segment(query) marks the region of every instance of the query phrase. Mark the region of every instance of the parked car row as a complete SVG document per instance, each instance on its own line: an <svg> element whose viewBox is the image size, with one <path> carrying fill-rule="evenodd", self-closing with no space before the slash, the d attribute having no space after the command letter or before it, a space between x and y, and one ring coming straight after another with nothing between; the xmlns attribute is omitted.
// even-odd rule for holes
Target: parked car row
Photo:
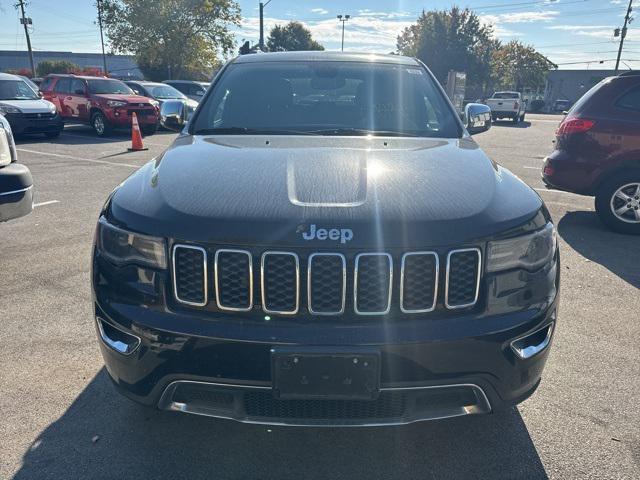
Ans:
<svg viewBox="0 0 640 480"><path fill-rule="evenodd" d="M0 113L6 117L15 135L41 133L50 138L56 138L63 130L65 122L89 124L98 136L109 136L114 130L130 128L134 111L144 135L153 135L160 125L161 107L166 102L178 102L170 110L184 110L184 118L190 118L207 88L207 83L186 81L169 81L177 87L168 84L142 81L125 82L105 77L80 76L71 74L52 74L45 77L38 85L25 77L0 73Z"/></svg>

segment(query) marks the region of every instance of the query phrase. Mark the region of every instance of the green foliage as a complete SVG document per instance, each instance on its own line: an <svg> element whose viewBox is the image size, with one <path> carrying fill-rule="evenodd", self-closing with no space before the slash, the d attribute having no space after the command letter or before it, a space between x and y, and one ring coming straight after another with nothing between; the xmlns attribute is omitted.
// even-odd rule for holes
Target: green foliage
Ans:
<svg viewBox="0 0 640 480"><path fill-rule="evenodd" d="M103 21L111 48L117 53L132 53L145 76L153 80L161 80L168 78L208 79L212 71L219 65L218 52L225 54L230 53L234 46L233 34L229 30L230 25L240 25L240 8L234 0L103 0Z"/></svg>
<svg viewBox="0 0 640 480"><path fill-rule="evenodd" d="M453 6L449 11L445 10L423 11L415 24L408 27L398 36L397 45L400 54L417 57L427 65L441 83L445 83L450 70L466 72L468 85L485 85L490 79L490 61L494 52L499 45L499 41L493 38L492 26L483 25L478 16L467 8L463 10Z"/></svg>
<svg viewBox="0 0 640 480"><path fill-rule="evenodd" d="M500 88L513 88L521 92L526 87L536 88L545 82L547 70L558 67L529 45L525 45L518 41L514 40L502 46L493 54L492 63L492 75L496 85Z"/></svg>
<svg viewBox="0 0 640 480"><path fill-rule="evenodd" d="M293 21L284 26L276 25L271 31L267 40L267 46L268 50L273 52L282 51L294 51L325 50L322 45L312 39L310 31L299 22Z"/></svg>
<svg viewBox="0 0 640 480"><path fill-rule="evenodd" d="M42 77L52 73L64 74L68 73L72 73L82 70L78 65L66 60L46 60L38 63L36 67L36 72L38 76Z"/></svg>

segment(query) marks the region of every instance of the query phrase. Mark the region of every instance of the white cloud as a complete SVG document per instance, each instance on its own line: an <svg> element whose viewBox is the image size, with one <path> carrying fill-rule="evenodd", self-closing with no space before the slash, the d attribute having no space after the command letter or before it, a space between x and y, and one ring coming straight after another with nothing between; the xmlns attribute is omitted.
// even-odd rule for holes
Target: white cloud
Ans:
<svg viewBox="0 0 640 480"><path fill-rule="evenodd" d="M555 25L546 27L547 29L552 30L569 32L573 35L585 36L586 37L608 39L613 38L614 27L605 25ZM634 35L630 29L627 38Z"/></svg>
<svg viewBox="0 0 640 480"><path fill-rule="evenodd" d="M374 17L390 19L400 18L404 18L414 16L414 15L408 12L402 11L393 11L389 12L377 11L373 11L369 9L362 9L358 11L358 16L365 17Z"/></svg>
<svg viewBox="0 0 640 480"><path fill-rule="evenodd" d="M314 8L310 10L313 14L314 13L321 15L325 15L329 13L329 11L323 8Z"/></svg>
<svg viewBox="0 0 640 480"><path fill-rule="evenodd" d="M481 20L486 23L490 23L494 25L503 24L525 23L540 22L549 22L555 20L560 13L559 11L530 11L526 12L511 13L497 14L492 14L480 15Z"/></svg>
<svg viewBox="0 0 640 480"><path fill-rule="evenodd" d="M345 24L345 50L354 51L388 53L396 50L397 37L403 29L414 22L409 21L384 19L376 16L365 15L367 16L354 16ZM325 20L302 22L311 32L314 39L321 43L329 50L339 50L343 25L335 18L328 18ZM248 17L243 19L241 27L236 32L238 41L244 38L256 41L259 35L259 19L255 17ZM264 19L265 37L276 24L282 25L288 23L288 19L268 17Z"/></svg>

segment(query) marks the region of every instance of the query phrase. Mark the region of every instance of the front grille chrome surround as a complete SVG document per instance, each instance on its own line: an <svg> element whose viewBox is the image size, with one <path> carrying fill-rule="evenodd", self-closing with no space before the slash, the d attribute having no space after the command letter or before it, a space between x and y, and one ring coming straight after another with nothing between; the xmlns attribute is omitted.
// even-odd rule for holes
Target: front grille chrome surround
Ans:
<svg viewBox="0 0 640 480"><path fill-rule="evenodd" d="M346 260L345 255L338 253L312 253L308 259L307 275L308 307L308 311L313 315L341 315L345 312L347 279ZM316 258L321 258L324 257L336 257L340 259L342 264L342 284L341 307L339 310L333 311L322 311L313 309L312 288L312 270L313 260Z"/></svg>
<svg viewBox="0 0 640 480"><path fill-rule="evenodd" d="M254 302L253 297L253 260L252 255L249 251L234 249L220 249L216 251L214 259L214 282L216 297L216 305L220 310L242 312L252 311ZM226 253L235 254L241 254L246 256L248 260L248 303L247 307L240 307L225 305L221 303L221 289L219 279L219 256Z"/></svg>
<svg viewBox="0 0 640 480"><path fill-rule="evenodd" d="M270 314L293 315L297 314L299 310L300 300L300 264L298 255L292 252L276 251L267 251L262 254L261 261L261 273L260 277L261 287L262 307L264 312ZM265 265L266 261L269 256L290 256L294 258L295 262L295 308L291 310L272 310L267 307L268 303L265 276Z"/></svg>
<svg viewBox="0 0 640 480"><path fill-rule="evenodd" d="M471 307L477 303L479 296L480 284L482 272L481 268L482 264L482 255L479 248L465 248L452 250L447 254L446 278L445 289L445 307L453 310ZM467 252L475 252L477 255L477 260L475 284L475 292L473 297L473 301L461 304L453 304L449 302L450 284L451 280L450 276L451 260L454 255Z"/></svg>
<svg viewBox="0 0 640 480"><path fill-rule="evenodd" d="M437 253L432 251L418 251L414 252L407 252L402 256L401 265L400 290L400 310L404 313L426 313L434 311L437 305L439 277L439 257ZM411 309L405 308L405 287L406 283L405 274L405 267L407 258L412 256L430 256L434 258L435 264L435 268L433 284L433 301L430 307L423 309Z"/></svg>
<svg viewBox="0 0 640 480"><path fill-rule="evenodd" d="M358 315L385 315L389 313L391 308L391 300L393 284L393 259L391 255L387 253L362 253L355 256L354 280L354 289L353 293L354 299L354 306L353 304L354 312ZM389 263L389 284L386 304L386 308L381 310L367 311L361 311L358 307L358 279L360 263L361 259L367 257L377 257L375 256L387 258Z"/></svg>
<svg viewBox="0 0 640 480"><path fill-rule="evenodd" d="M208 302L208 266L207 251L203 248L198 246L182 244L177 244L173 246L172 253L172 279L175 299L179 302L186 305L198 307L204 307ZM176 260L176 253L178 249L194 250L202 253L203 259L203 302L195 302L180 298L177 279Z"/></svg>

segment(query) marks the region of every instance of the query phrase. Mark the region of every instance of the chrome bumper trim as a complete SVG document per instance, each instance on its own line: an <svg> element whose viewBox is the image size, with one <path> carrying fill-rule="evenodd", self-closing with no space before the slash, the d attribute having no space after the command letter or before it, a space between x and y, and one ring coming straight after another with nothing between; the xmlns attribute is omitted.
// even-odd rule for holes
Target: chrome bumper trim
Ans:
<svg viewBox="0 0 640 480"><path fill-rule="evenodd" d="M491 412L492 408L488 398L482 388L475 384L470 383L424 386L396 387L384 387L379 390L387 392L400 391L441 390L459 388L467 388L473 391L478 401L476 404L453 408L449 411L436 410L431 414L425 414L420 416L378 421L369 421L362 423L331 423L331 420L305 423L294 419L290 422L273 419L262 420L244 415L235 407L226 411L222 411L200 405L173 401L173 397L179 385L199 385L224 388L231 392L237 389L236 393L249 390L271 390L272 386L256 385L230 384L185 380L178 380L170 383L163 392L157 405L159 409L232 420L242 423L281 426L314 427L355 427L404 425L418 422L478 414L486 414Z"/></svg>

